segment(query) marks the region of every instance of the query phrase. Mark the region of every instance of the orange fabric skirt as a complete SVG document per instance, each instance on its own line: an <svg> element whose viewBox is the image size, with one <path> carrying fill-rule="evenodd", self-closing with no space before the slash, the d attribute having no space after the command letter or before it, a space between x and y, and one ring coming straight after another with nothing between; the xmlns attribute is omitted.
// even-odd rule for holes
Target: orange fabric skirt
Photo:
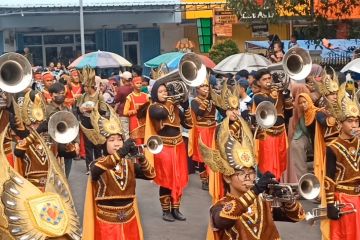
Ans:
<svg viewBox="0 0 360 240"><path fill-rule="evenodd" d="M86 157L85 145L84 134L82 131L79 131L80 141L79 148L80 146L80 154L79 154L81 158L85 159Z"/></svg>
<svg viewBox="0 0 360 240"><path fill-rule="evenodd" d="M164 145L163 150L158 154L154 155L154 165L156 173L155 183L161 186L166 188L171 189L174 203L178 203L182 194L183 190L186 186L189 180L188 175L187 154L184 142L182 142L175 146Z"/></svg>
<svg viewBox="0 0 360 240"><path fill-rule="evenodd" d="M262 173L269 171L275 175L276 179L280 179L282 174L285 170L287 166L287 141L286 130L278 136L273 136L267 135L265 140L259 140L258 164L259 168Z"/></svg>
<svg viewBox="0 0 360 240"><path fill-rule="evenodd" d="M359 209L360 205L360 196L353 196L342 193L335 193L335 199L341 203L352 203L357 210L357 212L344 215L341 216L339 220L330 220L330 232L331 240L351 240L360 239L360 213ZM347 207L341 209L341 211L346 211L351 209Z"/></svg>
<svg viewBox="0 0 360 240"><path fill-rule="evenodd" d="M201 154L200 151L199 142L200 137L202 141L207 147L212 148L214 139L216 139L214 137L216 126L212 127L202 127L196 126L194 134L193 143L193 151L192 160L199 162L204 162Z"/></svg>
<svg viewBox="0 0 360 240"><path fill-rule="evenodd" d="M106 222L98 218L96 218L95 240L140 240L139 230L136 216L134 216L129 222L123 223L112 223Z"/></svg>

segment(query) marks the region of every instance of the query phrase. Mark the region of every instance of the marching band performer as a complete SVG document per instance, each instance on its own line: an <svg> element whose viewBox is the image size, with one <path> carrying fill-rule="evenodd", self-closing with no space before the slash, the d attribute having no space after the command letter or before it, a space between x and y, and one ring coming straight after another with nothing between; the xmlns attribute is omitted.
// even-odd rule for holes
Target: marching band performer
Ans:
<svg viewBox="0 0 360 240"><path fill-rule="evenodd" d="M46 102L46 103L50 103L52 99L50 95L49 90L48 90L50 86L54 83L54 76L51 71L47 71L42 73L42 80L44 89L42 91L43 96Z"/></svg>
<svg viewBox="0 0 360 240"><path fill-rule="evenodd" d="M1 122L1 125L5 125L5 129L1 126L0 141L0 194L3 200L0 203L0 239L6 240L25 239L40 239L63 240L80 240L81 236L79 219L75 208L70 189L62 170L50 150L40 136L40 135L30 128L28 137L23 140L33 142L30 146L33 155L27 155L25 164L28 167L25 178L11 167L6 160L4 145L4 136L7 131L6 126L9 122ZM45 175L52 176L44 180L39 177ZM41 148L42 154L41 158L37 153ZM38 167L46 165L46 169Z"/></svg>
<svg viewBox="0 0 360 240"><path fill-rule="evenodd" d="M149 101L149 95L145 93L141 92L142 84L142 77L136 77L132 79L133 86L133 90L126 98L123 115L129 117L129 130L130 138L134 139L137 144L143 144L145 135L145 127L146 115L142 118L138 118L138 112L141 106Z"/></svg>
<svg viewBox="0 0 360 240"><path fill-rule="evenodd" d="M107 104L110 114L109 118L102 117L96 108L91 114L91 120L94 127L93 131L96 138L103 147L105 155L90 164L91 177L91 181L88 185L85 206L83 240L138 240L143 239L141 226L136 203L135 187L136 183L135 178L141 178L149 180L155 178L155 173L154 169L143 155L139 155L138 148L132 139L123 142L123 135L120 121L115 111ZM128 156L136 157L136 163Z"/></svg>
<svg viewBox="0 0 360 240"><path fill-rule="evenodd" d="M333 74L331 75L326 73L325 69L320 81L313 80L315 88L320 94L325 101L324 102L326 111L324 112L327 114L322 114L319 119L320 124L324 127L324 139L326 143L329 143L337 137L339 133L339 126L334 116L332 116L332 112L335 112L338 107L337 102L337 94L339 89L339 85L338 78L334 70L332 69Z"/></svg>
<svg viewBox="0 0 360 240"><path fill-rule="evenodd" d="M216 139L217 149L213 150L201 143L201 149L205 162L213 171L220 172L224 175L227 192L226 196L214 204L210 210L210 220L212 223L214 239L229 239L236 240L245 239L250 240L261 239L274 240L281 239L273 221L287 221L294 222L302 220L305 216L304 211L300 203L296 201L281 204L279 208L272 208L271 203L263 198L261 193L269 191L268 185L278 183L272 178L276 177L271 173L267 172L254 184L256 176L255 165L255 158L252 149L252 135L250 130L246 123L242 127L243 130L240 142L231 136L229 126L229 117L227 117L217 129Z"/></svg>
<svg viewBox="0 0 360 240"><path fill-rule="evenodd" d="M255 81L261 89L259 93L254 94L254 98L252 112L255 116L256 108L262 101L269 101L273 103L277 111L277 117L275 125L268 129L259 129L258 133L256 137L258 140L258 165L259 169L262 173L269 171L275 175L276 179L280 179L281 175L285 171L287 162L287 142L286 127L285 125L292 113L292 100L288 92L285 96L280 90L272 87L272 77L269 71L265 69L262 69L256 72ZM269 160L267 156L273 156L273 158Z"/></svg>
<svg viewBox="0 0 360 240"><path fill-rule="evenodd" d="M46 106L40 92L32 91L28 91L25 95L23 104L21 110L15 101L13 101L14 117L15 122L12 122L14 132L21 139L15 146L14 154L17 158L15 160L15 167L19 172L23 176L31 183L43 191L45 190L45 186L48 174L48 158L46 158L46 151L40 139L30 132L35 131L42 133L47 130L46 113Z"/></svg>
<svg viewBox="0 0 360 240"><path fill-rule="evenodd" d="M207 78L202 85L197 87L196 90L198 95L191 101L191 110L193 122L193 127L190 131L189 138L189 147L188 151L191 158L192 155L192 160L196 162L202 184L202 190L209 190L209 179L207 171L205 167L204 161L200 153L198 141L199 141L200 137L204 143L211 148L214 144L215 138L216 118L215 120L216 108L211 99L210 88L209 83Z"/></svg>
<svg viewBox="0 0 360 240"><path fill-rule="evenodd" d="M49 87L49 92L52 98L52 102L48 104L46 108L47 116L47 121L54 114L60 111L66 111L70 112L70 108L65 105L65 86L58 81ZM80 150L79 143L79 137L77 136L75 140L66 144L56 143L57 149L57 157L63 158L64 164L65 174L68 179L69 176L73 159L78 155Z"/></svg>
<svg viewBox="0 0 360 240"><path fill-rule="evenodd" d="M360 193L359 188L360 178L359 163L360 165L359 143L360 145L359 137L360 135L359 120L360 115L359 106L355 99L353 100L348 97L345 88L345 83L340 86L337 99L338 110L332 113L340 123L340 133L338 137L329 144L326 149L326 168L325 185L327 209L327 215L330 220L330 230L322 228L325 239L338 240L351 240L360 238L360 229L359 225L360 219L360 211L351 214L342 215L337 203L346 204L352 204L356 210L360 208ZM343 208L341 211L347 211L347 208ZM329 230L329 232L324 231Z"/></svg>
<svg viewBox="0 0 360 240"><path fill-rule="evenodd" d="M89 140L89 136L86 133L86 129L92 129L93 127L91 123L90 116L91 113L94 109L97 104L99 110L102 115L106 113L107 109L106 104L103 97L95 88L95 70L90 68L83 68L83 78L84 82L85 92L77 101L78 113L80 118L81 124L81 129L84 134L84 139L86 155L86 167L89 172L89 164L95 159L99 158L101 155L101 150Z"/></svg>
<svg viewBox="0 0 360 240"><path fill-rule="evenodd" d="M81 84L79 71L75 69L71 69L70 72L70 80L66 86L66 93L65 104L68 108L72 108L78 99L82 96L82 92L83 90Z"/></svg>
<svg viewBox="0 0 360 240"><path fill-rule="evenodd" d="M145 134L145 142L150 135L157 135L162 139L164 146L162 152L154 156L154 164L156 175L154 182L160 186L159 195L163 213L163 220L172 222L176 220L185 221L185 216L179 210L181 197L184 189L188 182L188 176L187 157L186 150L181 133L181 126L188 128L192 128L192 120L188 100L180 103L185 112L182 112L172 98L169 98L166 86L166 79L160 78L155 81L151 91L151 98L153 102L149 107L148 111Z"/></svg>

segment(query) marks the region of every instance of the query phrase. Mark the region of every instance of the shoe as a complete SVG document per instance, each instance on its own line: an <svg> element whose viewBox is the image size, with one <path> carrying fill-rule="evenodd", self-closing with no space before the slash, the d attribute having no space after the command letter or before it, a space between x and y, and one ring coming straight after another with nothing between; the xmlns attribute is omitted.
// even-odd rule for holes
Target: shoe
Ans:
<svg viewBox="0 0 360 240"><path fill-rule="evenodd" d="M202 182L202 188L201 186L202 190L208 191L209 190L209 186L208 182Z"/></svg>
<svg viewBox="0 0 360 240"><path fill-rule="evenodd" d="M180 210L176 208L172 210L172 216L177 220L181 221L185 221L186 219L186 217L179 211Z"/></svg>
<svg viewBox="0 0 360 240"><path fill-rule="evenodd" d="M88 171L87 170L86 175L89 175L91 173Z"/></svg>
<svg viewBox="0 0 360 240"><path fill-rule="evenodd" d="M169 209L168 211L163 211L163 215L162 217L164 221L173 222L175 221L175 219L171 213Z"/></svg>

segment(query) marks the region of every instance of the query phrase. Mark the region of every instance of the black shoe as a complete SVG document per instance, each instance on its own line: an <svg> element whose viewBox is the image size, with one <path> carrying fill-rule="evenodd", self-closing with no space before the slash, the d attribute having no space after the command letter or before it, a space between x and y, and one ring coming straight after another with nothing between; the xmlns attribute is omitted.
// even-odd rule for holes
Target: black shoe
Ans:
<svg viewBox="0 0 360 240"><path fill-rule="evenodd" d="M175 219L173 215L171 214L170 210L168 211L163 211L163 215L162 217L164 221L173 222L175 221Z"/></svg>
<svg viewBox="0 0 360 240"><path fill-rule="evenodd" d="M175 208L177 209L173 209L172 212L172 216L177 220L181 221L185 221L186 219L186 217L178 210L180 209Z"/></svg>
<svg viewBox="0 0 360 240"><path fill-rule="evenodd" d="M208 191L209 190L209 186L208 182L202 182L202 188L201 186L202 190Z"/></svg>

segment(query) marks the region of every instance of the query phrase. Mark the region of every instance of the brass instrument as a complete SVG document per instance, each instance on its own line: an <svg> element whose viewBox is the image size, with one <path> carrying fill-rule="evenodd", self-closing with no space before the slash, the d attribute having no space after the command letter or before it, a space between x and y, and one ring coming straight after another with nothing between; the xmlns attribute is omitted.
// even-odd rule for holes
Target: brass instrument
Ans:
<svg viewBox="0 0 360 240"><path fill-rule="evenodd" d="M269 101L263 101L257 106L255 114L256 121L257 125L264 129L266 129L270 128L276 123L277 117L277 112L275 107L273 103ZM253 135L256 136L256 134Z"/></svg>
<svg viewBox="0 0 360 240"><path fill-rule="evenodd" d="M306 222L307 222L311 225L313 225L315 221L325 219L327 218L327 209L326 207L323 207L319 208L313 208L311 211L306 213L305 218ZM339 216L353 213L357 212L357 211L355 207L352 203L342 203L336 202L334 206L340 210L339 215ZM343 209L347 207L351 209L343 211L340 209Z"/></svg>
<svg viewBox="0 0 360 240"><path fill-rule="evenodd" d="M283 91L287 91L288 87L290 83L290 79L297 81L302 81L310 74L312 66L312 60L310 55L308 51L304 49L297 47L293 47L285 54L281 63L271 64L268 68L272 75L275 82L270 85L278 88Z"/></svg>
<svg viewBox="0 0 360 240"><path fill-rule="evenodd" d="M23 55L16 53L6 53L0 56L0 87L4 92L13 93L17 93L22 91L31 85L32 79L32 70L31 65L27 59Z"/></svg>
<svg viewBox="0 0 360 240"><path fill-rule="evenodd" d="M178 69L174 70L167 74L157 79L156 81L159 81L165 84L169 95L167 98L171 98L178 103L187 101L189 93L188 87L196 87L201 85L204 81L206 77L206 68L199 57L193 53L185 53L180 60Z"/></svg>
<svg viewBox="0 0 360 240"><path fill-rule="evenodd" d="M274 207L278 206L278 203L287 202L292 202L298 199L300 196L308 200L312 200L319 196L320 192L320 183L316 176L312 174L308 173L302 176L297 184L286 184L288 183L270 184L268 186L270 192L263 195L265 200L273 202Z"/></svg>
<svg viewBox="0 0 360 240"><path fill-rule="evenodd" d="M77 136L79 132L79 122L75 116L71 112L65 111L59 111L50 116L48 123L48 132L51 137L54 141L59 143L66 144L72 142Z"/></svg>
<svg viewBox="0 0 360 240"><path fill-rule="evenodd" d="M161 152L163 148L163 143L161 138L157 136L151 136L147 141L147 143L146 144L142 144L137 146L139 149L139 153L143 153L144 152L144 148L147 148L151 154L157 154Z"/></svg>

